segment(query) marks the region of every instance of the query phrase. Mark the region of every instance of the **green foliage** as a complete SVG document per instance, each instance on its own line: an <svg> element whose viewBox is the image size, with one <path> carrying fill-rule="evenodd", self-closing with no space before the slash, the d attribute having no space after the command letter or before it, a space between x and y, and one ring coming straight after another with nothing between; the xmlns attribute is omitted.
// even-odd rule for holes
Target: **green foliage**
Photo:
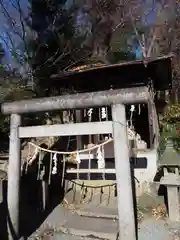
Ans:
<svg viewBox="0 0 180 240"><path fill-rule="evenodd" d="M168 123L175 123L175 124L179 122L180 122L180 104L169 104L166 109L163 116L161 121L163 122L161 123L166 125Z"/></svg>
<svg viewBox="0 0 180 240"><path fill-rule="evenodd" d="M173 140L174 146L177 151L180 151L180 104L169 104L166 109L163 116L162 117L160 122L161 126L161 138L159 151L160 151L161 154L164 150L167 139L169 136Z"/></svg>
<svg viewBox="0 0 180 240"><path fill-rule="evenodd" d="M23 100L26 100L34 98L36 95L31 89L27 89L23 87L24 88L19 88L13 89L6 95L4 96L3 101L8 102Z"/></svg>

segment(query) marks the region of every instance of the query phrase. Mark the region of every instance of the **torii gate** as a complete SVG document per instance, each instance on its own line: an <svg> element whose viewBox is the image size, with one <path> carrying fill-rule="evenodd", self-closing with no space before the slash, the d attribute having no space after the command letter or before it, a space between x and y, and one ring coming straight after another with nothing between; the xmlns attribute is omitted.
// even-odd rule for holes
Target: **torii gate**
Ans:
<svg viewBox="0 0 180 240"><path fill-rule="evenodd" d="M9 156L8 179L8 195L7 199L8 207L8 223L9 239L18 239L19 235L19 187L21 166L20 141L21 138L34 137L57 136L79 135L98 134L103 134L112 133L114 140L114 150L116 174L118 203L119 227L119 238L125 240L136 240L135 221L131 179L128 142L126 125L125 104L145 103L149 104L152 100L148 87L138 87L136 88L130 88L115 90L68 95L55 97L43 98L28 100L18 101L10 103L4 103L1 108L3 113L11 115L10 120L10 137ZM65 124L59 124L48 126L35 126L21 127L21 114L26 113L70 109L78 109L92 107L100 107L103 106L112 106L112 121L102 122L85 123Z"/></svg>

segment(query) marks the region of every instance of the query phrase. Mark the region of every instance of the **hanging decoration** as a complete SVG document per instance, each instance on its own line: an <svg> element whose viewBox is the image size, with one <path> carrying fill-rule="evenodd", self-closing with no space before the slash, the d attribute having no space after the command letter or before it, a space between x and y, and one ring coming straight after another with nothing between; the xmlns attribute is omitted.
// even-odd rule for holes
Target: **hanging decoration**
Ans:
<svg viewBox="0 0 180 240"><path fill-rule="evenodd" d="M139 103L138 108L138 115L142 114L141 113L141 105Z"/></svg>
<svg viewBox="0 0 180 240"><path fill-rule="evenodd" d="M92 120L92 118L93 108L90 108L87 113L88 117L88 121L91 122ZM92 137L93 136L89 135L89 144L93 143L92 142Z"/></svg>
<svg viewBox="0 0 180 240"><path fill-rule="evenodd" d="M98 165L98 169L104 169L105 167L105 160L103 154L102 150L101 152L101 147L98 147L97 152L97 156L98 162L97 160Z"/></svg>
<svg viewBox="0 0 180 240"><path fill-rule="evenodd" d="M130 128L134 127L133 126L133 116L135 109L135 105L131 105L130 112Z"/></svg>
<svg viewBox="0 0 180 240"><path fill-rule="evenodd" d="M52 174L56 174L57 172L57 155L65 155L65 161L72 161L72 157L74 161L75 162L79 164L80 164L81 160L80 155L80 153L86 153L88 150L89 156L92 151L97 149L97 158L99 163L99 167L102 168L104 168L104 154L102 150L103 149L102 147L107 144L113 141L113 139L111 138L106 137L104 142L96 145L93 145L91 148L73 151L69 152L59 151L55 151L43 148L31 142L28 143L32 146L34 146L35 149L33 157L27 160L27 164L29 165L30 164L35 160L35 155L36 157L39 152L39 168L42 163L42 152L48 152L52 154L53 155L52 160L53 164L52 162L53 168L51 165L52 170ZM132 137L131 136L134 131L133 131L128 128L128 137Z"/></svg>
<svg viewBox="0 0 180 240"><path fill-rule="evenodd" d="M55 153L53 157L54 167L53 165L52 173L53 175L57 174L57 153Z"/></svg>
<svg viewBox="0 0 180 240"><path fill-rule="evenodd" d="M37 178L38 180L42 180L43 177L45 173L44 171L45 171L43 163L44 153L43 151L39 151L39 155L38 166L38 174Z"/></svg>
<svg viewBox="0 0 180 240"><path fill-rule="evenodd" d="M30 157L30 147L29 149L28 160L26 164L26 167L25 172L27 173L29 165L31 165L36 159L38 155L39 151L39 150L36 146L35 149L34 153L32 157Z"/></svg>
<svg viewBox="0 0 180 240"><path fill-rule="evenodd" d="M65 172L66 164L66 157L67 156L63 155L63 166L62 173L61 186L63 189L64 181Z"/></svg>
<svg viewBox="0 0 180 240"><path fill-rule="evenodd" d="M84 194L84 180L81 186L80 200L80 203L82 203L83 198Z"/></svg>
<svg viewBox="0 0 180 240"><path fill-rule="evenodd" d="M105 160L104 145L105 145L113 141L113 139L111 138L106 137L104 142L85 149L73 151L67 152L69 151L63 152L65 151L56 151L48 149L43 148L29 141L29 145L33 146L35 150L34 149L34 154L31 159L28 156L27 162L27 166L37 159L38 154L39 155L38 162L38 179L42 179L45 170L43 165L44 152L50 152L49 173L48 181L50 185L51 179L51 175L54 175L58 173L58 167L57 169L58 160L57 155L62 155L63 157L63 161L61 157L61 161L63 162L62 184L63 184L65 165L66 162L71 162L72 164L72 157L73 159L73 163L75 163L79 165L81 162L81 153L87 153L88 151L89 157L89 169L90 167L90 156L92 151L97 150L96 155L98 167L98 169L105 169ZM134 131L128 127L127 126L128 134L128 138L134 138L135 131ZM135 109L133 104L131 107L131 112L133 113ZM89 110L89 115L92 115L92 109ZM90 179L90 174L88 178ZM107 110L106 113L107 115Z"/></svg>
<svg viewBox="0 0 180 240"><path fill-rule="evenodd" d="M88 109L87 113L89 120L90 121L92 117L93 112L93 108L89 108L91 109Z"/></svg>
<svg viewBox="0 0 180 240"><path fill-rule="evenodd" d="M101 119L106 119L107 117L107 112L105 107L102 107L101 110Z"/></svg>
<svg viewBox="0 0 180 240"><path fill-rule="evenodd" d="M76 161L79 165L81 162L80 155L78 151L76 153Z"/></svg>
<svg viewBox="0 0 180 240"><path fill-rule="evenodd" d="M76 163L78 168L81 161L81 153L89 154L89 159L88 167L91 168L91 157L92 159L91 152L94 157L94 150L97 151L96 154L98 169L102 169L102 176L105 180L105 157L104 146L114 140L110 136L110 135L105 137L105 141L102 143L93 146L89 148L78 150L68 152L49 150L51 149L46 149L36 145L36 144L30 142L29 145L34 146L34 155L30 158L28 157L27 161L27 165L38 159L38 179L42 179L42 176L44 176L45 170L43 163L44 154L42 153L48 152L50 153L49 166L49 171L48 182L50 185L52 175L58 174L59 168L56 166L62 166L60 170L62 173L61 186L63 187L65 176L66 164L68 161L72 163L72 159L74 160L73 163ZM102 202L102 195L104 194L103 187L109 187L109 195L107 200L107 204L109 204L111 192L111 188L115 184L110 185L96 186L85 186L83 182L81 192L81 203L87 195L88 188L91 188L90 193L90 197L89 201L91 201L94 194L94 189L101 187L100 202ZM128 121L126 126L123 127L127 128L128 134L128 138L134 138L135 135L138 141L140 141L140 137L135 133L133 125L133 114L135 111L135 105L131 105L130 110L130 127L128 127ZM99 115L100 119L104 119L108 120L108 109L104 107L99 110ZM91 108L86 112L90 121L93 113L93 108ZM59 160L57 155L62 155L61 160L61 164L57 165ZM88 177L90 181L90 174L89 172ZM37 157L39 154L39 160Z"/></svg>
<svg viewBox="0 0 180 240"><path fill-rule="evenodd" d="M100 192L100 205L102 202L102 198L104 193L103 188L104 187L99 188L101 189Z"/></svg>
<svg viewBox="0 0 180 240"><path fill-rule="evenodd" d="M48 183L50 186L51 182L51 177L52 169L52 165L53 157L51 152L50 155L50 161L49 172Z"/></svg>

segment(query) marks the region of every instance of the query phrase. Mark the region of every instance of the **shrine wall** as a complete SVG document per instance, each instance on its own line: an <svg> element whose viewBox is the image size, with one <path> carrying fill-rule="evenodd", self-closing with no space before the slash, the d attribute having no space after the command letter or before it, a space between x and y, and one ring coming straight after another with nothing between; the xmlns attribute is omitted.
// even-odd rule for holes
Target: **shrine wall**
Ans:
<svg viewBox="0 0 180 240"><path fill-rule="evenodd" d="M135 177L136 195L137 197L142 195L145 193L149 193L150 195L152 191L151 187L154 181L154 178L156 174L157 170L157 152L154 148L154 150L145 149L147 150L141 151L138 152L136 157L131 157L132 175ZM77 173L77 170L73 174L73 170L69 173L67 174L67 178L73 180L84 182L98 183L100 181L104 182L106 185L108 181L113 182L116 180L115 168L115 164L113 156L113 148L110 147L111 143L109 143L109 150L107 154L107 147L106 149L105 147L106 151L105 168L108 171L105 173L101 172L101 173L95 171L99 168L98 167L97 159L90 159L92 160L85 159L81 159L81 161L79 165L79 168L75 169L75 170L87 169L86 173ZM88 173L88 169L94 170L94 172L92 173Z"/></svg>

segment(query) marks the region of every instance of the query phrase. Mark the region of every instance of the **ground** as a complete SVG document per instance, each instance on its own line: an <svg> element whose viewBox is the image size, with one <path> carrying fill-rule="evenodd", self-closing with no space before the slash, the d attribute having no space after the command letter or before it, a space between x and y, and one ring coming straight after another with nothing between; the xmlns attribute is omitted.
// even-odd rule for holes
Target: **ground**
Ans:
<svg viewBox="0 0 180 240"><path fill-rule="evenodd" d="M168 240L179 240L180 238L180 224L178 223L170 223L167 221L162 220L158 220L154 218L148 218L150 219L146 219L139 224L138 239L139 240L161 240L159 239ZM105 239L116 240L116 236L111 235L107 235L107 238L95 237L92 232L92 234L88 236L84 237L76 236L72 234L66 233L64 233L59 229L54 230L46 227L46 230L42 231L41 234L37 234L35 238L35 235L28 239L36 240L34 239L51 240L77 240L84 239L88 240L93 239ZM94 219L90 219L89 224L92 225L94 224ZM81 231L81 235L85 234L85 231L84 233L82 229ZM75 220L74 218L74 223L78 221L77 219ZM104 228L100 230L104 231ZM74 233L77 234L77 232Z"/></svg>
<svg viewBox="0 0 180 240"><path fill-rule="evenodd" d="M99 197L101 196L96 195L91 203L85 202L78 205L77 202L72 204L59 204L54 210L47 218L41 226L29 239L30 240L40 239L43 240L79 240L84 239L88 240L97 239L117 240L118 225L117 216L117 209L116 198L111 199L110 203L107 206L106 202L99 204ZM150 208L149 204L146 209L143 205L143 207L138 207L138 240L180 240L180 223L170 223L166 213L164 204L160 204L156 202L157 206L154 206L154 197L149 196L149 202L153 203ZM69 203L71 200L71 193L67 198ZM147 196L141 199L141 204L147 197ZM87 215L91 215L91 217L87 217Z"/></svg>

